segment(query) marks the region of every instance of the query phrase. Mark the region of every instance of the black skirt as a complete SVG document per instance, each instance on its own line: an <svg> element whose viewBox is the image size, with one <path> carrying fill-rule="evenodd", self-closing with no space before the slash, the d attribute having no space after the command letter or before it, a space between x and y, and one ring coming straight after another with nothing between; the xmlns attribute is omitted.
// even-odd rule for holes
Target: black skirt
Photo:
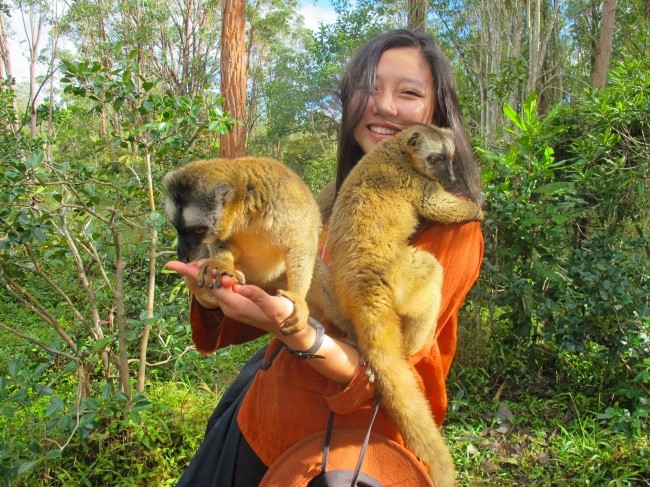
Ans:
<svg viewBox="0 0 650 487"><path fill-rule="evenodd" d="M252 381L263 362L266 346L259 351L245 364L240 373L225 393L208 421L204 440L179 480L177 487L226 487L235 485L235 472L237 464L238 453L243 439L237 423L237 416L244 397Z"/></svg>

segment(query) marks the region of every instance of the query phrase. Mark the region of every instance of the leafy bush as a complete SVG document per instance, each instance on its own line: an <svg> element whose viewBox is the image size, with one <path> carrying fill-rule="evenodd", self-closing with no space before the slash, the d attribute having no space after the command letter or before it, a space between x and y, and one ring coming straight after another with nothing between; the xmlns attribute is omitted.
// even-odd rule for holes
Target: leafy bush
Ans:
<svg viewBox="0 0 650 487"><path fill-rule="evenodd" d="M187 464L194 453L203 435L207 416L218 400L218 396L181 383L167 382L160 385L152 384L148 398L136 395L131 403L129 415L122 415L129 401L123 393L113 391L108 384L100 393L77 403L74 384L70 384L67 392L59 388L64 395L54 395L49 387L41 384L46 375L50 375L57 370L46 363L30 363L22 358L16 358L10 365L7 375L0 377L0 423L2 431L0 449L0 476L6 485L173 485L178 474Z"/></svg>
<svg viewBox="0 0 650 487"><path fill-rule="evenodd" d="M612 74L610 87L591 93L582 100L560 107L543 118L538 116L534 97L526 101L521 115L506 105L503 112L513 124L512 140L503 153L480 151L486 166L487 211L486 228L486 254L480 284L473 292L474 299L490 310L491 326L507 344L519 344L522 337L530 344L545 344L557 356L556 373L563 374L561 359L590 350L590 368L598 378L595 392L610 398L600 418L631 434L649 423L647 396L650 391L650 250L646 233L650 216L646 201L650 183L650 147L644 129L650 122L650 62L643 60L619 66ZM578 389L587 390L587 383L572 382Z"/></svg>

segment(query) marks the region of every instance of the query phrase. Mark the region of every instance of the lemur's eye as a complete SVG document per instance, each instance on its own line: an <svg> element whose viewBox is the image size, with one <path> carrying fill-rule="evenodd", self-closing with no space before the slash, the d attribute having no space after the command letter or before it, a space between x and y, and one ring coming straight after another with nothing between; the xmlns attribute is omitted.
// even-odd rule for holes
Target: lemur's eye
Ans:
<svg viewBox="0 0 650 487"><path fill-rule="evenodd" d="M193 229L193 233L197 235L203 235L205 234L207 229L204 227L198 227Z"/></svg>
<svg viewBox="0 0 650 487"><path fill-rule="evenodd" d="M440 154L433 154L435 155L430 155L428 159L429 159L429 163L434 164L438 164L436 163L442 162L443 158L444 157Z"/></svg>

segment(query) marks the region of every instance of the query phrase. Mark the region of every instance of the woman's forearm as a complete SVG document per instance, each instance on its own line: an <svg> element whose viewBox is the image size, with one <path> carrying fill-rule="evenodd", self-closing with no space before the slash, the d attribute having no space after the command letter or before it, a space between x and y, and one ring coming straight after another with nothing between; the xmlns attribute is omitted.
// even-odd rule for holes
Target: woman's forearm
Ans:
<svg viewBox="0 0 650 487"><path fill-rule="evenodd" d="M206 309L219 307L223 314L236 322L245 323L262 331L271 333L286 344L291 350L302 351L309 350L316 342L316 330L311 326L307 326L298 333L286 336L281 333L283 323L294 311L294 304L285 297L270 295L256 286L241 286L231 277L226 275L221 277L221 286L213 288L199 288L196 281L200 262L186 264L176 261L170 261L166 267L183 275L187 285L198 303ZM323 357L305 359L309 364L326 377L343 385L347 385L352 379L359 366L360 356L355 348L341 341L325 335L321 345L315 353ZM217 331L214 326L207 329L201 326L203 317L198 317L194 327L198 331L211 331L205 352L212 351L217 344Z"/></svg>
<svg viewBox="0 0 650 487"><path fill-rule="evenodd" d="M342 385L347 385L352 379L359 366L360 358L360 354L355 348L348 344L325 334L321 346L315 354L324 358L311 358L304 360L317 371L326 377ZM316 330L309 326L298 333L287 336L275 335L291 349L302 351L310 349L314 343L316 338Z"/></svg>

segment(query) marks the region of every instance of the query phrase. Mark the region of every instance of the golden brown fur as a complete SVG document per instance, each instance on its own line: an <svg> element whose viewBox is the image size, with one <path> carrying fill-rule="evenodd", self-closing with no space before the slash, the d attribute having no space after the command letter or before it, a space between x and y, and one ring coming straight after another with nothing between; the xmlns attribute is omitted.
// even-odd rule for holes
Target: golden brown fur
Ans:
<svg viewBox="0 0 650 487"><path fill-rule="evenodd" d="M278 161L262 157L245 157L236 159L212 159L192 162L167 174L163 182L166 194L166 211L178 234L178 258L187 262L210 256L200 269L199 285L212 285L212 269L216 270L216 276L227 274L261 287L285 289L277 292L295 302L295 312L283 326L282 331L287 334L298 332L307 324L308 310L304 299L309 288L318 245L321 222L318 208L310 190L297 174ZM213 282L219 285L218 276Z"/></svg>
<svg viewBox="0 0 650 487"><path fill-rule="evenodd" d="M419 124L381 143L358 163L346 179L336 198L329 223L328 247L332 257L331 276L323 266L316 268L314 289L310 294L328 317L354 337L376 380L383 406L393 418L409 448L428 466L431 477L437 487L454 485L454 469L451 456L435 423L427 400L406 360L433 339L441 300L442 268L433 255L408 245L421 220L451 223L483 218L477 204L446 192L440 182L452 175L453 141L450 130ZM327 193L318 199L325 204L333 196ZM334 292L323 289L323 282L329 282ZM339 311L327 301L335 298Z"/></svg>

